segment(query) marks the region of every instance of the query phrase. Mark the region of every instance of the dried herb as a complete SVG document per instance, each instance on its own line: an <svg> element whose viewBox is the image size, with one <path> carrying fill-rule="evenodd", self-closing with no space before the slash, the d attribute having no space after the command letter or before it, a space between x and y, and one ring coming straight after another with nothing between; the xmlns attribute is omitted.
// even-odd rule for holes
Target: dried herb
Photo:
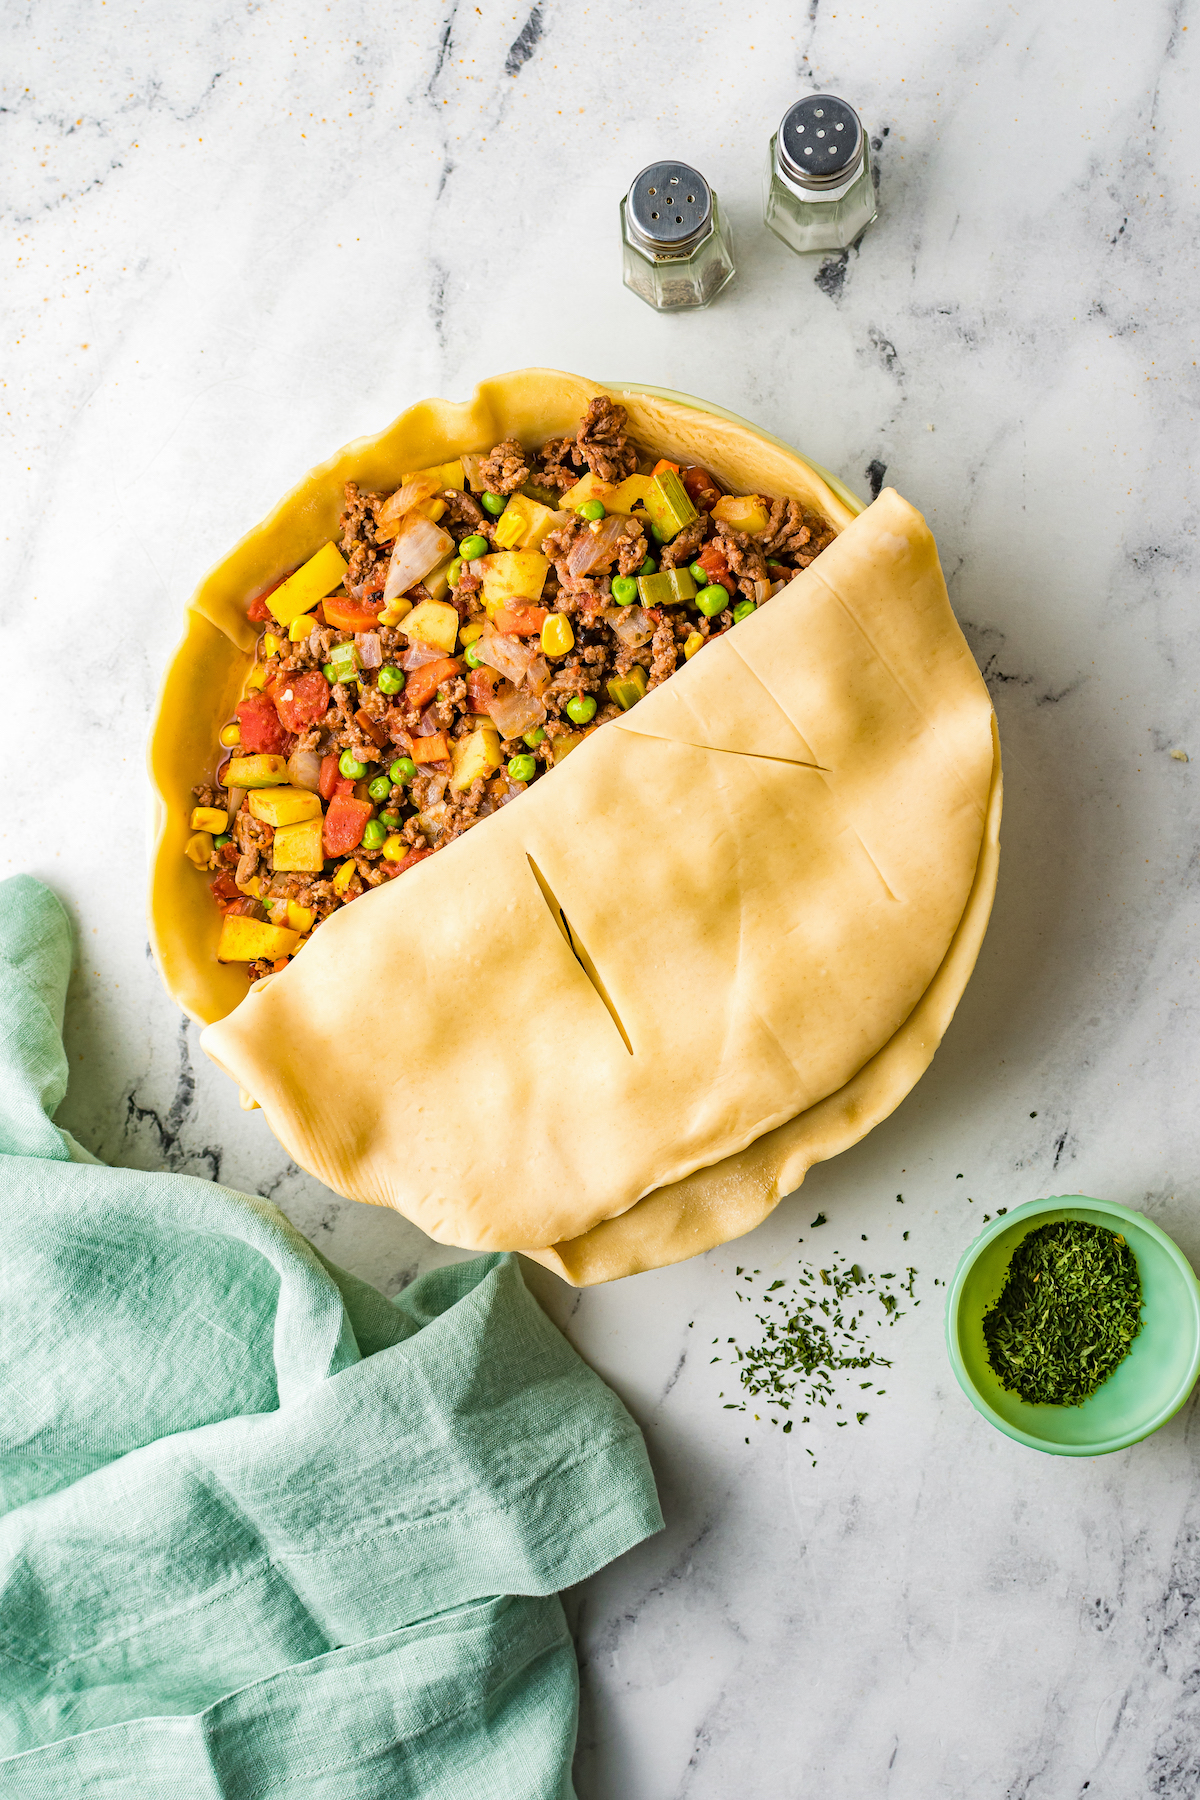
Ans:
<svg viewBox="0 0 1200 1800"><path fill-rule="evenodd" d="M1142 1290L1136 1260L1123 1236L1086 1220L1061 1220L1034 1229L1025 1236L1012 1257L999 1298L984 1319L983 1330L990 1365L1003 1386L1031 1404L1082 1405L1123 1361L1141 1327Z"/></svg>
<svg viewBox="0 0 1200 1800"><path fill-rule="evenodd" d="M724 1401L724 1409L746 1412L756 1401L774 1424L794 1406L842 1409L836 1400L835 1377L844 1371L892 1366L868 1341L872 1325L867 1302L874 1301L882 1311L874 1323L892 1326L904 1315L897 1294L880 1285L898 1280L891 1271L877 1277L834 1254L827 1266L814 1269L802 1266L788 1293L785 1280L776 1280L758 1297L760 1304L777 1310L755 1315L762 1332L758 1341L742 1349L729 1337L730 1355L745 1395L741 1401ZM917 1304L913 1291L916 1269L908 1268L899 1292ZM737 1273L747 1283L753 1276L739 1266ZM860 1425L868 1418L866 1412L855 1414ZM791 1432L793 1420L783 1423L783 1432ZM738 1300L754 1298L738 1292ZM806 1412L800 1423L811 1423ZM823 1214L813 1223L826 1223Z"/></svg>

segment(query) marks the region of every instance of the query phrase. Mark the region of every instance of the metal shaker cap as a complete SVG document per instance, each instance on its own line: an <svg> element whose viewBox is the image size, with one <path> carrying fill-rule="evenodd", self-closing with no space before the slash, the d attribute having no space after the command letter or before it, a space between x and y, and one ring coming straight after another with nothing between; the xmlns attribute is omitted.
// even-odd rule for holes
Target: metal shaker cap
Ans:
<svg viewBox="0 0 1200 1800"><path fill-rule="evenodd" d="M648 166L637 175L630 188L626 206L627 216L635 233L652 248L668 251L683 251L709 229L712 217L712 195L707 182L696 170L681 162L665 161Z"/></svg>
<svg viewBox="0 0 1200 1800"><path fill-rule="evenodd" d="M777 135L778 152L786 174L799 185L819 190L841 185L851 177L862 155L863 133L860 120L854 109L838 97L827 94L812 94L795 103L783 116Z"/></svg>

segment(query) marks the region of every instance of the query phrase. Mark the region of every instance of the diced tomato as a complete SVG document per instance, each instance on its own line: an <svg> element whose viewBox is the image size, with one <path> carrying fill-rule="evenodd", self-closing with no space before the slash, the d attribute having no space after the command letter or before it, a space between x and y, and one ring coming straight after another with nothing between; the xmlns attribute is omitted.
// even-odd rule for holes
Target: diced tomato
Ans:
<svg viewBox="0 0 1200 1800"><path fill-rule="evenodd" d="M712 476L705 468L697 466L690 466L681 471L681 481L692 502L699 510L710 511L720 498L720 493Z"/></svg>
<svg viewBox="0 0 1200 1800"><path fill-rule="evenodd" d="M385 562L377 565L366 577L363 587L362 596L364 600L373 595L382 593L386 584L387 574L387 566Z"/></svg>
<svg viewBox="0 0 1200 1800"><path fill-rule="evenodd" d="M326 677L317 669L297 675L288 673L277 678L267 690L277 710L281 722L289 732L300 734L321 719L329 708L331 690Z"/></svg>
<svg viewBox="0 0 1200 1800"><path fill-rule="evenodd" d="M667 459L659 459L652 471L652 476L656 476L665 470L672 470L679 473L680 465Z"/></svg>
<svg viewBox="0 0 1200 1800"><path fill-rule="evenodd" d="M444 731L439 731L427 736L414 736L412 740L412 760L419 765L440 761L448 761L450 757L449 745Z"/></svg>
<svg viewBox="0 0 1200 1800"><path fill-rule="evenodd" d="M236 711L241 733L239 750L243 754L279 754L283 752L287 734L271 698L265 692L252 695L237 703Z"/></svg>
<svg viewBox="0 0 1200 1800"><path fill-rule="evenodd" d="M405 698L414 708L422 708L431 700L441 685L459 673L462 665L456 658L443 658L437 661L425 664L408 675L405 690Z"/></svg>
<svg viewBox="0 0 1200 1800"><path fill-rule="evenodd" d="M420 861L434 853L433 849L415 849L407 853L391 870L393 876L400 874Z"/></svg>
<svg viewBox="0 0 1200 1800"><path fill-rule="evenodd" d="M359 845L366 825L374 810L370 802L359 801L350 795L336 794L329 804L323 827L323 846L326 856L331 858L344 855Z"/></svg>
<svg viewBox="0 0 1200 1800"><path fill-rule="evenodd" d="M247 615L250 620L256 622L264 622L272 619L273 615L267 603L269 595L275 592L288 577L281 577L249 603Z"/></svg>
<svg viewBox="0 0 1200 1800"><path fill-rule="evenodd" d="M217 903L224 911L230 902L237 901L241 896L232 875L226 872L221 872L210 884L210 889Z"/></svg>
<svg viewBox="0 0 1200 1800"><path fill-rule="evenodd" d="M336 629L356 632L372 629L376 623L383 604L381 599L368 601L365 597L359 602L346 593L337 593L325 598L322 605L326 624Z"/></svg>
<svg viewBox="0 0 1200 1800"><path fill-rule="evenodd" d="M547 609L530 604L511 607L498 607L493 615L492 621L498 631L520 637L539 635L547 615Z"/></svg>
<svg viewBox="0 0 1200 1800"><path fill-rule="evenodd" d="M707 544L700 552L697 560L709 576L710 583L721 583L732 596L736 589L736 580L730 572L727 560L722 550L716 544Z"/></svg>
<svg viewBox="0 0 1200 1800"><path fill-rule="evenodd" d="M500 678L497 671L487 667L481 667L471 671L467 678L468 699L469 709L475 714L487 714L495 697L495 689Z"/></svg>
<svg viewBox="0 0 1200 1800"><path fill-rule="evenodd" d="M329 754L322 758L319 777L319 792L322 799L328 803L338 790L339 774L337 754Z"/></svg>

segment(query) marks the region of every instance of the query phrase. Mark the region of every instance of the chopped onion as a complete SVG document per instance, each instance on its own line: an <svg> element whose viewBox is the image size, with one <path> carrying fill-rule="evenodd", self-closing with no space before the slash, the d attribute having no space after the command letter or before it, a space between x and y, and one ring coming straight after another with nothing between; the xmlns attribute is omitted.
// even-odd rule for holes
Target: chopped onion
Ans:
<svg viewBox="0 0 1200 1800"><path fill-rule="evenodd" d="M447 827L448 806L442 799L429 805L417 815L418 822L426 838L434 844L439 842Z"/></svg>
<svg viewBox="0 0 1200 1800"><path fill-rule="evenodd" d="M552 671L545 657L538 655L534 655L526 672L523 685L536 696L542 694L548 686L552 677Z"/></svg>
<svg viewBox="0 0 1200 1800"><path fill-rule="evenodd" d="M355 640L360 666L365 669L380 668L383 660L381 642L377 632L370 631L362 633L356 633Z"/></svg>
<svg viewBox="0 0 1200 1800"><path fill-rule="evenodd" d="M246 790L239 787L230 787L227 791L226 803L227 817L226 831L231 830L235 818L245 800Z"/></svg>
<svg viewBox="0 0 1200 1800"><path fill-rule="evenodd" d="M419 641L414 641L401 657L400 664L403 670L410 673L432 662L444 660L444 651L440 648L429 645Z"/></svg>
<svg viewBox="0 0 1200 1800"><path fill-rule="evenodd" d="M404 593L454 551L454 539L424 515L408 513L402 518L392 550L383 597L385 603Z"/></svg>
<svg viewBox="0 0 1200 1800"><path fill-rule="evenodd" d="M758 605L771 596L772 586L770 580L756 579L754 584L755 590L754 598Z"/></svg>
<svg viewBox="0 0 1200 1800"><path fill-rule="evenodd" d="M430 499L438 492L439 484L436 478L426 475L421 475L408 481L392 494L379 509L376 518L375 531L377 539L385 540L394 536L399 520L414 507Z"/></svg>
<svg viewBox="0 0 1200 1800"><path fill-rule="evenodd" d="M294 750L287 761L287 768L290 780L293 785L311 792L319 791L320 779L321 757L316 750Z"/></svg>
<svg viewBox="0 0 1200 1800"><path fill-rule="evenodd" d="M490 715L503 738L508 739L519 737L545 721L546 707L533 694L514 688L510 683L504 682L490 701Z"/></svg>
<svg viewBox="0 0 1200 1800"><path fill-rule="evenodd" d="M475 645L479 659L515 683L520 683L535 654L516 638L496 631L489 621Z"/></svg>
<svg viewBox="0 0 1200 1800"><path fill-rule="evenodd" d="M608 515L583 532L572 545L567 556L567 571L573 576L583 576L613 563L619 542L626 536L626 520L622 515Z"/></svg>
<svg viewBox="0 0 1200 1800"><path fill-rule="evenodd" d="M655 622L644 608L636 605L627 608L610 607L604 609L602 616L610 624L616 635L626 649L638 649L651 640L655 629Z"/></svg>
<svg viewBox="0 0 1200 1800"><path fill-rule="evenodd" d="M423 737L433 735L442 729L436 715L436 703L431 703L421 714L415 729L415 735Z"/></svg>

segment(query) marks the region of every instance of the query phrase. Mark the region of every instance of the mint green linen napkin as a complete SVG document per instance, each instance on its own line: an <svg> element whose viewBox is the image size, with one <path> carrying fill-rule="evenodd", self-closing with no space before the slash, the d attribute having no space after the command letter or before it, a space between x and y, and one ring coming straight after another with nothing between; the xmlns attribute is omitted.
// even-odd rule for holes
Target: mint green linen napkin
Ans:
<svg viewBox="0 0 1200 1800"><path fill-rule="evenodd" d="M488 1255L420 1278L394 1302L324 1261L274 1206L192 1178L106 1168L51 1123L67 1084L60 1029L71 953L70 927L55 897L27 876L0 883L0 1721L0 1793L8 1800L167 1796L174 1800L317 1796L324 1800L558 1800L568 1795L577 1710L577 1664L557 1594L662 1527L644 1443L621 1403L572 1351L526 1291L514 1258Z"/></svg>

